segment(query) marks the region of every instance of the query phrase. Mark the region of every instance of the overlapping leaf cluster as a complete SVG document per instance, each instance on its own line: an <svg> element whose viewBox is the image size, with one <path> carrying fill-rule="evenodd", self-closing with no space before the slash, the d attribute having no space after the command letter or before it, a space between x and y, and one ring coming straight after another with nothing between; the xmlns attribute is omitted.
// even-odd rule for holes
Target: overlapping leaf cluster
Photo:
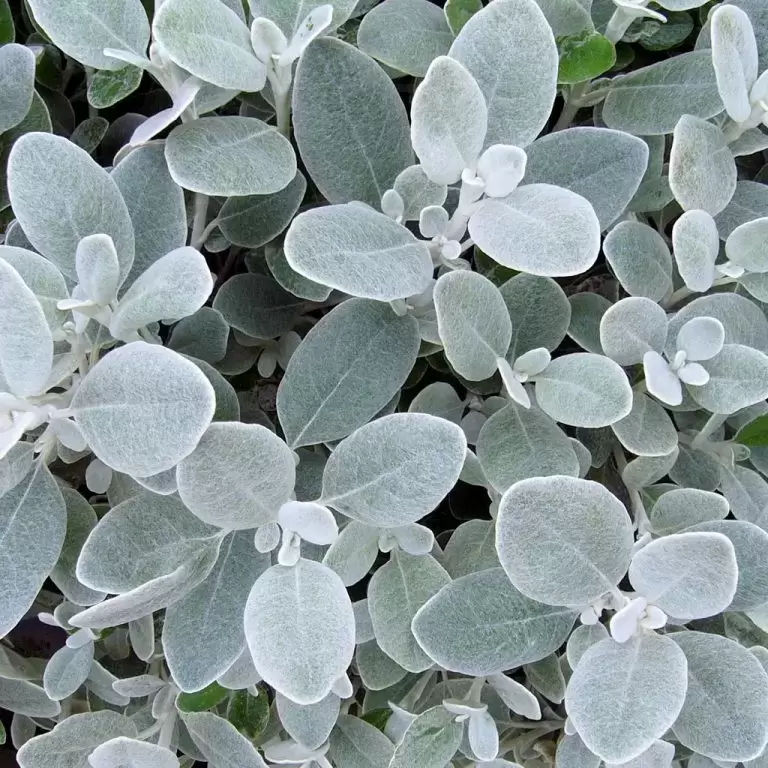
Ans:
<svg viewBox="0 0 768 768"><path fill-rule="evenodd" d="M28 0L16 21L36 32L16 43L11 8L0 1L0 123L6 228L0 254L0 707L13 713L9 734L23 768L188 768L200 760L218 768L439 768L760 767L768 756L768 193L763 162L768 136L768 16L763 0L524 0L448 0L443 9L425 0L320 3L309 0ZM82 77L90 115L68 132L50 61L68 62L60 80ZM171 105L147 115L100 116L152 81ZM18 630L32 620L65 637L49 659L34 658ZM632 43L666 56L631 68ZM676 50L698 27L695 45Z"/></svg>

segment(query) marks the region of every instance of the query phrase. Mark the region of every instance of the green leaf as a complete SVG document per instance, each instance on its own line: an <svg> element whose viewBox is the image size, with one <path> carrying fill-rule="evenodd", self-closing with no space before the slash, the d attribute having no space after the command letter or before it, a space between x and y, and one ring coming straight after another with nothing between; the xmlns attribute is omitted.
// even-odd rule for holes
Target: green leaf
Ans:
<svg viewBox="0 0 768 768"><path fill-rule="evenodd" d="M11 9L8 0L0 0L0 44L5 44L14 42L15 38L15 28Z"/></svg>
<svg viewBox="0 0 768 768"><path fill-rule="evenodd" d="M734 439L735 441L748 446L768 446L768 413L755 419L747 424L739 430Z"/></svg>
<svg viewBox="0 0 768 768"><path fill-rule="evenodd" d="M196 693L180 693L176 701L178 709L185 712L200 712L208 710L214 707L221 702L229 695L229 691L218 684L218 683L214 682ZM189 642L194 642L191 638Z"/></svg>
<svg viewBox="0 0 768 768"><path fill-rule="evenodd" d="M613 43L604 36L591 30L585 30L581 34L558 38L559 59L558 84L575 84L589 81L597 77L610 69L616 61L616 51Z"/></svg>
<svg viewBox="0 0 768 768"><path fill-rule="evenodd" d="M392 714L392 710L388 708L381 708L372 710L363 714L361 719L369 723L382 732Z"/></svg>
<svg viewBox="0 0 768 768"><path fill-rule="evenodd" d="M87 96L89 104L96 109L104 109L113 106L137 90L141 82L143 70L133 65L129 65L117 70L99 70L95 72L88 82Z"/></svg>
<svg viewBox="0 0 768 768"><path fill-rule="evenodd" d="M445 16L452 32L457 35L474 14L482 10L483 6L482 0L447 0L444 9Z"/></svg>
<svg viewBox="0 0 768 768"><path fill-rule="evenodd" d="M265 731L270 719L270 710L268 697L265 689L259 688L259 696L254 696L246 690L235 691L229 701L227 707L227 719L240 733L250 740L254 740Z"/></svg>

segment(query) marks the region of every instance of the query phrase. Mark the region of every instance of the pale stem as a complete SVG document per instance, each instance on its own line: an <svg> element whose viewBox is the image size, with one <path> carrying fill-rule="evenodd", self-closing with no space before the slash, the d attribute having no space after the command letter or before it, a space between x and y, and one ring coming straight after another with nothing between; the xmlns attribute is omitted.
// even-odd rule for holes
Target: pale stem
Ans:
<svg viewBox="0 0 768 768"><path fill-rule="evenodd" d="M158 738L157 745L161 747L169 748L172 740L176 718L176 712L173 709L163 721Z"/></svg>
<svg viewBox="0 0 768 768"><path fill-rule="evenodd" d="M645 508L641 497L638 491L625 486L629 495L632 513L635 525L639 533L641 534L648 530L649 522ZM620 477L627 465L627 461L623 451L619 445L615 445L613 449L613 455Z"/></svg>
<svg viewBox="0 0 768 768"><path fill-rule="evenodd" d="M210 199L207 195L200 193L195 193L194 204L194 214L191 238L191 246L197 248L201 247L204 241L202 237L206 227L206 221Z"/></svg>
<svg viewBox="0 0 768 768"><path fill-rule="evenodd" d="M581 100L588 90L590 85L589 81L583 83L579 83L571 87L560 115L556 123L553 128L553 132L555 132L568 128L578 112L582 105Z"/></svg>
<svg viewBox="0 0 768 768"><path fill-rule="evenodd" d="M471 703L480 703L482 690L486 680L486 677L478 677L473 680L470 688L465 696L465 700Z"/></svg>
<svg viewBox="0 0 768 768"><path fill-rule="evenodd" d="M401 707L407 709L414 707L426 689L435 674L435 669L428 669L421 677L401 701Z"/></svg>
<svg viewBox="0 0 768 768"><path fill-rule="evenodd" d="M461 245L461 253L464 253L475 245L475 242L470 238L466 239Z"/></svg>
<svg viewBox="0 0 768 768"><path fill-rule="evenodd" d="M273 93L275 101L275 105L277 129L284 137L290 138L291 122L291 109L290 88L275 88L273 80Z"/></svg>
<svg viewBox="0 0 768 768"><path fill-rule="evenodd" d="M728 414L712 414L705 424L692 441L691 446L692 449L700 449L707 440L720 426L724 424L728 417Z"/></svg>

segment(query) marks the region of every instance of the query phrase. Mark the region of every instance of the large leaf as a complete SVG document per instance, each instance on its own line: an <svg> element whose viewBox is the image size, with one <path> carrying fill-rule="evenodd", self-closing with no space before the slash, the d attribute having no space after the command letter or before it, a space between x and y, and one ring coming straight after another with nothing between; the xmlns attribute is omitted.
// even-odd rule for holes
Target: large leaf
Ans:
<svg viewBox="0 0 768 768"><path fill-rule="evenodd" d="M630 295L648 298L654 301L659 301L672 291L672 258L664 238L654 229L648 225L635 221L623 221L613 228L605 239L603 246L606 258L622 286Z"/></svg>
<svg viewBox="0 0 768 768"><path fill-rule="evenodd" d="M708 410L714 413L733 413L768 398L768 356L753 348L738 344L726 344L717 356L705 362L704 366L709 374L709 381L701 386L691 386L690 391L695 401Z"/></svg>
<svg viewBox="0 0 768 768"><path fill-rule="evenodd" d="M580 659L568 684L565 701L569 718L590 750L608 763L623 763L636 758L666 733L681 711L686 695L688 664L680 648L670 638L652 633L638 635L621 645L609 637L589 648Z"/></svg>
<svg viewBox="0 0 768 768"><path fill-rule="evenodd" d="M712 16L711 25L712 58L719 91L727 112L735 122L743 123L748 120L752 111L749 95L749 89L758 77L758 51L753 28L748 15L738 7L730 5L720 9Z"/></svg>
<svg viewBox="0 0 768 768"><path fill-rule="evenodd" d="M11 393L21 397L40 394L44 391L51 371L54 350L52 334L41 304L17 271L7 262L0 257L0 378Z"/></svg>
<svg viewBox="0 0 768 768"><path fill-rule="evenodd" d="M669 615L681 620L692 620L717 615L730 605L737 588L738 568L735 550L729 539L724 534L704 532L684 532L663 537L652 542L635 554L629 569L629 578L636 591Z"/></svg>
<svg viewBox="0 0 768 768"><path fill-rule="evenodd" d="M135 256L133 265L126 281L129 285L153 263L166 254L185 245L187 237L187 221L183 190L174 182L169 173L162 144L150 144L133 149L112 171L111 176L121 193L129 212L135 234Z"/></svg>
<svg viewBox="0 0 768 768"><path fill-rule="evenodd" d="M624 367L641 363L646 352L653 351L660 353L664 350L667 337L667 317L665 311L656 302L644 297L629 297L619 301L607 309L600 320L600 341L603 352Z"/></svg>
<svg viewBox="0 0 768 768"><path fill-rule="evenodd" d="M282 726L291 738L311 750L320 748L327 740L338 718L340 709L340 698L335 693L331 692L321 701L311 705L305 705L297 704L279 693L275 697L275 704Z"/></svg>
<svg viewBox="0 0 768 768"><path fill-rule="evenodd" d="M424 77L431 62L438 56L447 54L454 38L445 16L439 7L425 0L386 0L365 15L357 33L357 44L362 51L395 70L418 77Z"/></svg>
<svg viewBox="0 0 768 768"><path fill-rule="evenodd" d="M685 211L694 210L703 210L714 216L719 213L728 205L736 189L737 175L735 160L720 129L707 121L690 115L683 115L675 126L669 166L669 183L675 197Z"/></svg>
<svg viewBox="0 0 768 768"><path fill-rule="evenodd" d="M551 418L536 408L526 409L511 402L488 419L482 427L477 442L477 453L484 475L498 492L502 493L515 483L526 478L554 475L570 475L576 477L579 473L579 462L569 439Z"/></svg>
<svg viewBox="0 0 768 768"><path fill-rule="evenodd" d="M487 111L485 99L475 79L458 61L446 56L441 56L431 63L424 79L414 95L411 116L411 136L414 149L426 174L431 181L438 184L452 184L459 180L464 169L473 169L482 150L487 127Z"/></svg>
<svg viewBox="0 0 768 768"><path fill-rule="evenodd" d="M678 55L635 71L614 80L603 107L603 118L609 127L637 135L657 135L671 133L680 118L685 114L707 119L722 111L722 103L718 91L710 53L703 51L695 51Z"/></svg>
<svg viewBox="0 0 768 768"><path fill-rule="evenodd" d="M64 541L67 522L66 507L57 483L43 462L39 462L23 481L0 498L0 528L2 532L2 544L0 560L0 588L3 598L0 608L0 636L5 636L25 615L57 561Z"/></svg>
<svg viewBox="0 0 768 768"><path fill-rule="evenodd" d="M590 203L578 194L549 184L531 184L519 188L504 199L485 199L469 220L469 233L479 247L493 259L506 267L536 275L551 276L567 276L580 274L588 270L596 260L600 245L600 224Z"/></svg>
<svg viewBox="0 0 768 768"><path fill-rule="evenodd" d="M100 744L88 757L89 763L92 768L112 768L115 764L129 768L178 768L179 761L175 754L169 748L150 743L124 737L118 737Z"/></svg>
<svg viewBox="0 0 768 768"><path fill-rule="evenodd" d="M116 505L100 520L83 545L77 565L77 577L88 587L112 593L122 593L136 588L149 581L168 574L181 565L195 558L203 551L218 546L219 531L198 520L175 496L161 496L144 491Z"/></svg>
<svg viewBox="0 0 768 768"><path fill-rule="evenodd" d="M565 337L571 318L571 306L563 290L553 279L522 273L511 278L501 285L500 290L512 322L512 336L507 355L510 362L526 352L542 347L552 351L558 347Z"/></svg>
<svg viewBox="0 0 768 768"><path fill-rule="evenodd" d="M728 608L737 611L754 609L765 603L765 598L768 593L768 533L752 523L738 520L711 519L692 526L686 530L693 532L712 532L719 533L727 537L734 547L738 568L738 580L735 594ZM712 494L716 498L723 498Z"/></svg>
<svg viewBox="0 0 768 768"><path fill-rule="evenodd" d="M193 314L204 305L213 288L213 279L203 255L194 248L182 246L163 256L149 266L146 271L137 278L121 298L109 324L110 332L116 339L132 339L137 330L159 321L175 321Z"/></svg>
<svg viewBox="0 0 768 768"><path fill-rule="evenodd" d="M248 594L255 581L270 565L270 557L254 550L252 534L235 532L229 535L222 543L218 561L209 575L196 588L166 611L162 637L163 651L174 681L183 691L198 691L215 681L233 664L246 646L242 617Z"/></svg>
<svg viewBox="0 0 768 768"><path fill-rule="evenodd" d="M379 527L395 527L415 522L433 510L455 485L464 463L466 448L466 439L462 430L455 424L444 419L426 414L401 413L381 417L360 428L339 444L326 463L323 475L322 503L360 522Z"/></svg>
<svg viewBox="0 0 768 768"><path fill-rule="evenodd" d="M63 487L62 493L66 506L67 516L66 535L58 561L51 571L50 577L68 600L76 605L87 606L98 602L105 597L103 592L91 589L80 582L76 574L77 561L86 540L98 521L96 513L90 504L75 490Z"/></svg>
<svg viewBox="0 0 768 768"><path fill-rule="evenodd" d="M601 229L605 229L622 213L636 192L646 170L649 153L645 142L626 133L602 128L578 127L550 134L537 140L527 149L528 159L526 169L525 183L545 183L563 187L582 196L591 203L600 222Z"/></svg>
<svg viewBox="0 0 768 768"><path fill-rule="evenodd" d="M231 243L244 247L257 248L267 243L283 232L290 223L301 203L307 188L306 178L298 171L293 180L285 187L278 192L271 194L229 198L222 207L216 218L220 230Z"/></svg>
<svg viewBox="0 0 768 768"><path fill-rule="evenodd" d="M153 32L157 41L173 62L199 78L222 88L244 91L260 91L266 80L266 66L254 55L248 28L235 12L218 0L166 0L158 8L153 21Z"/></svg>
<svg viewBox="0 0 768 768"><path fill-rule="evenodd" d="M450 577L432 556L414 556L395 550L389 562L376 571L368 586L368 604L376 641L383 651L401 666L412 672L421 672L432 666L433 660L423 651L412 632L411 625L419 609L444 586L450 582Z"/></svg>
<svg viewBox="0 0 768 768"><path fill-rule="evenodd" d="M536 377L535 392L540 408L555 420L568 425L592 428L608 426L627 416L632 408L632 390L625 373L618 364L606 357L597 354L577 353L555 358L545 371Z"/></svg>
<svg viewBox="0 0 768 768"><path fill-rule="evenodd" d="M13 210L27 237L36 250L56 264L67 277L75 278L75 256L78 243L83 237L93 234L106 234L112 238L119 258L122 278L128 274L134 260L134 234L129 212L117 186L106 171L98 165L86 152L64 138L50 134L33 132L23 136L14 143L8 162L8 189Z"/></svg>
<svg viewBox="0 0 768 768"><path fill-rule="evenodd" d="M333 204L359 200L378 208L384 191L392 187L396 176L413 162L407 115L402 100L391 81L378 64L352 45L326 37L313 41L299 60L293 92L293 107L296 139L302 158L311 177L326 199Z"/></svg>
<svg viewBox="0 0 768 768"><path fill-rule="evenodd" d="M277 192L287 186L294 178L297 170L295 154L291 145L275 128L254 117L216 116L202 118L179 126L173 130L166 141L165 154L169 171L175 182L186 189L213 196L234 196L263 195Z"/></svg>
<svg viewBox="0 0 768 768"><path fill-rule="evenodd" d="M626 572L629 565L633 542L632 523L623 504L604 487L596 482L563 476L532 478L516 483L502 496L496 525L498 554L501 564L514 585L530 598L552 605L582 605L615 588Z"/></svg>
<svg viewBox="0 0 768 768"><path fill-rule="evenodd" d="M672 635L688 661L688 682L684 705L673 727L675 736L685 746L714 760L735 761L747 761L761 754L768 740L768 721L765 716L768 706L768 676L757 658L745 648L732 640L718 635L698 632L685 632Z"/></svg>
<svg viewBox="0 0 768 768"><path fill-rule="evenodd" d="M104 710L97 712L72 715L61 722L51 731L32 738L24 744L17 754L18 765L22 768L87 768L90 753L103 743L117 737L137 738L138 734L137 727L130 718L109 710Z"/></svg>
<svg viewBox="0 0 768 768"><path fill-rule="evenodd" d="M73 0L63 3L52 0L30 0L29 5L35 20L56 46L69 56L89 67L104 70L117 70L124 67L125 63L104 53L104 48L121 49L139 57L146 57L150 36L150 28L145 9L140 0L111 1L95 0Z"/></svg>
<svg viewBox="0 0 768 768"><path fill-rule="evenodd" d="M387 301L403 298L425 291L432 275L432 262L426 243L415 238L407 229L383 214L363 206L348 204L322 207L301 213L292 222L285 239L285 255L290 266L305 278L358 297Z"/></svg>
<svg viewBox="0 0 768 768"><path fill-rule="evenodd" d="M678 435L677 430L666 410L656 401L644 393L634 391L632 409L628 415L610 426L625 449L638 456L667 456L678 446Z"/></svg>
<svg viewBox="0 0 768 768"><path fill-rule="evenodd" d="M11 43L0 48L0 105L2 112L0 119L0 133L4 133L22 122L30 110L34 94L35 58L31 50L21 45Z"/></svg>
<svg viewBox="0 0 768 768"><path fill-rule="evenodd" d="M208 762L212 763L221 768L266 768L266 764L251 742L226 720L211 712L185 713L182 719L192 739Z"/></svg>
<svg viewBox="0 0 768 768"><path fill-rule="evenodd" d="M411 316L396 316L388 305L363 299L354 299L345 302L322 319L307 335L291 358L278 390L277 403L278 416L289 446L293 448L344 437L369 420L399 391L416 360L419 343L417 323Z"/></svg>
<svg viewBox="0 0 768 768"><path fill-rule="evenodd" d="M491 568L459 578L444 587L420 609L413 621L412 628L418 643L435 662L449 670L475 676L493 674L540 660L561 646L571 631L578 612L564 607L553 607L527 598L513 586L501 568Z"/></svg>
<svg viewBox="0 0 768 768"><path fill-rule="evenodd" d="M218 422L210 426L193 452L179 464L177 471L179 495L189 509L204 522L227 529L249 529L274 521L280 506L290 498L295 480L295 465L292 454L284 442L265 427L255 424L243 424L236 422Z"/></svg>
<svg viewBox="0 0 768 768"><path fill-rule="evenodd" d="M323 564L301 558L293 567L273 566L256 581L249 595L245 610L245 635L257 670L264 680L285 696L300 704L316 703L327 696L336 680L344 674L353 656L355 640L354 614L346 589L337 575Z"/></svg>
<svg viewBox="0 0 768 768"><path fill-rule="evenodd" d="M485 144L510 144L524 147L532 142L548 121L556 93L558 55L553 33L538 5L532 0L497 0L476 14L464 25L450 50L450 55L466 67L479 84L488 104L488 128Z"/></svg>
<svg viewBox="0 0 768 768"><path fill-rule="evenodd" d="M116 470L142 477L152 475L173 467L193 450L212 418L215 406L214 391L207 379L196 366L176 353L159 346L135 341L111 352L90 371L75 394L72 405L77 423L95 454L106 464Z"/></svg>
<svg viewBox="0 0 768 768"><path fill-rule="evenodd" d="M466 379L477 381L489 378L496 372L498 358L505 358L510 342L513 328L502 294L491 281L476 272L458 270L449 272L440 277L434 288L434 299L439 335L444 347L446 357L456 371Z"/></svg>

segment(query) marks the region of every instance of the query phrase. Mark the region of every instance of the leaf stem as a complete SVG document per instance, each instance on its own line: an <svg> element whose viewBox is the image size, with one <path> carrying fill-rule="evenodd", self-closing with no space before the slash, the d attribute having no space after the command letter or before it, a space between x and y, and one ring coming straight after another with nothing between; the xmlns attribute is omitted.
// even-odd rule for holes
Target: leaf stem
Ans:
<svg viewBox="0 0 768 768"><path fill-rule="evenodd" d="M712 414L705 424L692 441L691 446L692 449L699 449L716 430L726 422L728 414Z"/></svg>
<svg viewBox="0 0 768 768"><path fill-rule="evenodd" d="M206 222L210 199L207 195L200 193L196 193L194 200L194 214L192 232L190 240L192 247L198 248L201 247L204 241L202 237L206 227Z"/></svg>
<svg viewBox="0 0 768 768"><path fill-rule="evenodd" d="M551 132L556 132L568 128L578 112L582 105L581 100L589 88L591 82L587 81L586 82L577 84L572 87L569 92L560 115Z"/></svg>

